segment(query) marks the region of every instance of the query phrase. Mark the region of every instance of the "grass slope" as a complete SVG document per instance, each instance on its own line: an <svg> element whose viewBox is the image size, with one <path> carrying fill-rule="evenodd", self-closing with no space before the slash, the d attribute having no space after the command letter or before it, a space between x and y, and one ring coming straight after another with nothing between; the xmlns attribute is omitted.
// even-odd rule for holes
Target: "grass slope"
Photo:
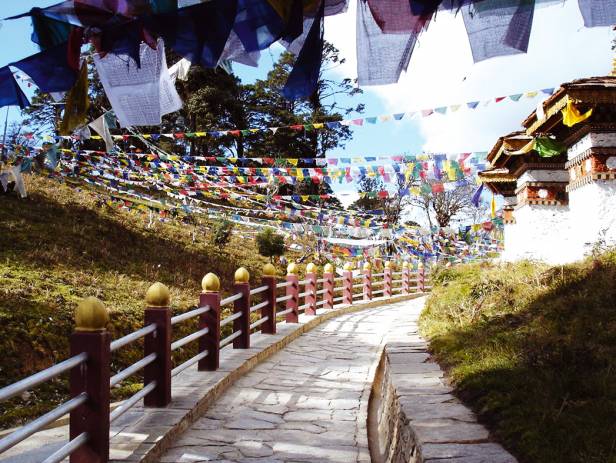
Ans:
<svg viewBox="0 0 616 463"><path fill-rule="evenodd" d="M161 281L170 287L174 312L183 312L197 303L201 279L209 270L219 275L224 291L228 291L235 271L239 266L248 267L253 282L257 282L265 260L259 256L253 242L235 234L228 245L222 249L211 244L205 227L155 222L151 228L147 227L147 216L97 205L97 196L90 190L77 191L52 180L30 176L28 182L29 197L23 201L12 194L0 196L0 353L0 387L36 372L68 356L68 338L74 327L73 314L77 302L83 297L93 295L104 301L111 311L110 329L114 339L143 326L144 293L153 282ZM48 409L66 396L66 378L61 378L1 406L0 411L0 427L10 426ZM141 343L113 355L112 371L116 371L142 357ZM137 377L112 392L116 399L141 387ZM190 345L176 356L179 361L193 355L194 347ZM189 323L183 323L174 339L195 329Z"/></svg>
<svg viewBox="0 0 616 463"><path fill-rule="evenodd" d="M460 397L476 411L493 432L522 462L549 463L585 462L594 463L616 462L616 252L608 252L594 259L562 267L549 267L528 262L507 265L475 264L437 271L434 290L420 319L421 332L430 339L433 352L439 362L446 367Z"/></svg>

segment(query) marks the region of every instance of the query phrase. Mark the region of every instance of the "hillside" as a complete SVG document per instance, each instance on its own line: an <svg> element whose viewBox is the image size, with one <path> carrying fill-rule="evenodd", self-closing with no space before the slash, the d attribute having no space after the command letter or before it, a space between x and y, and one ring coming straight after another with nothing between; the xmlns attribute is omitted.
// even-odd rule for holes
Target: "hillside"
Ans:
<svg viewBox="0 0 616 463"><path fill-rule="evenodd" d="M574 265L550 267L528 262L504 265L476 264L438 270L435 274L435 286L420 321L421 332L431 339L431 347L436 358L447 369L459 397L473 408L501 442L517 456L520 462L551 463L599 463L616 462L616 284L616 251L610 251Z"/></svg>
<svg viewBox="0 0 616 463"><path fill-rule="evenodd" d="M2 331L0 338L0 387L35 372L67 357L68 337L74 328L73 311L80 298L93 295L101 299L112 311L110 329L115 339L142 326L145 290L156 280L167 284L171 290L173 311L184 311L196 304L201 287L200 282L204 274L211 271L219 275L225 291L232 282L234 271L240 266L248 267L252 280L256 281L266 260L259 256L252 240L242 239L240 230L225 247L212 245L205 220L199 225L185 224L177 220L164 223L154 220L148 229L149 215L100 204L100 196L88 189L75 189L51 179L27 176L28 199L20 199L14 194L0 195L0 324ZM48 408L66 393L66 379L62 378L56 382L40 388L18 400L5 403L0 410L0 427L6 427ZM116 370L142 357L141 347L137 345L131 349L122 349L118 355L114 355L112 369ZM119 398L141 385L128 383L124 387L114 391L114 397ZM186 357L191 353L190 347L179 355Z"/></svg>

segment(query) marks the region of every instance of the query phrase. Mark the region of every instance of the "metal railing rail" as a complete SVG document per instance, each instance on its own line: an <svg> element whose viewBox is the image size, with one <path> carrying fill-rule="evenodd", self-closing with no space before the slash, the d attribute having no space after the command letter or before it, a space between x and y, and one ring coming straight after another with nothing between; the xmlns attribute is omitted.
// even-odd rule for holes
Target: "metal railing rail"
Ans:
<svg viewBox="0 0 616 463"><path fill-rule="evenodd" d="M201 307L179 315L175 316L171 318L171 324L174 325L195 317L208 312L210 309L209 305L204 307Z"/></svg>
<svg viewBox="0 0 616 463"><path fill-rule="evenodd" d="M184 337L176 341L171 344L171 351L174 351L189 343L194 341L204 336L209 333L209 329L210 328L206 327L202 329Z"/></svg>
<svg viewBox="0 0 616 463"><path fill-rule="evenodd" d="M140 360L128 367L120 371L115 375L110 378L110 387L113 387L147 366L148 365L156 360L157 355L153 353Z"/></svg>
<svg viewBox="0 0 616 463"><path fill-rule="evenodd" d="M224 306L239 300L242 299L243 295L242 293L238 293L233 295L232 295L220 301L220 306Z"/></svg>
<svg viewBox="0 0 616 463"><path fill-rule="evenodd" d="M82 393L60 405L52 410L21 427L4 438L0 439L0 453L5 451L27 438L38 431L42 430L46 426L70 412L86 402L88 397L86 393Z"/></svg>
<svg viewBox="0 0 616 463"><path fill-rule="evenodd" d="M42 463L59 463L61 462L88 441L88 433L83 432L56 451L51 455L45 459Z"/></svg>
<svg viewBox="0 0 616 463"><path fill-rule="evenodd" d="M265 291L270 287L266 285L262 286L257 288L251 289L250 293L251 295L255 295Z"/></svg>
<svg viewBox="0 0 616 463"><path fill-rule="evenodd" d="M139 391L129 398L123 402L110 413L110 423L114 422L117 419L129 410L148 394L154 390L157 385L157 381L152 381L146 385Z"/></svg>
<svg viewBox="0 0 616 463"><path fill-rule="evenodd" d="M242 313L241 312L237 312L227 317L220 322L220 326L223 327L242 317Z"/></svg>
<svg viewBox="0 0 616 463"><path fill-rule="evenodd" d="M81 364L87 360L87 354L83 353L72 357L35 374L10 385L0 389L0 402L7 400L23 392L31 389L42 383L52 379L64 373Z"/></svg>
<svg viewBox="0 0 616 463"><path fill-rule="evenodd" d="M116 340L111 342L110 347L110 351L113 352L125 346L142 338L156 330L156 324L151 324L147 326L125 336Z"/></svg>

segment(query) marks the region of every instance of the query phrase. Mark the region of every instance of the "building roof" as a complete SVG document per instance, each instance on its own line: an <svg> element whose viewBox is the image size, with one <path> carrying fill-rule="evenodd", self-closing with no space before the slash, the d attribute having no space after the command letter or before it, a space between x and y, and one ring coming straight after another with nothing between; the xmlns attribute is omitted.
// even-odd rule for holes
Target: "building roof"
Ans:
<svg viewBox="0 0 616 463"><path fill-rule="evenodd" d="M508 168L491 168L478 173L479 178L485 183L502 182L514 182L517 180L516 177L511 174Z"/></svg>
<svg viewBox="0 0 616 463"><path fill-rule="evenodd" d="M583 103L594 104L616 104L616 76L603 76L578 79L561 85L547 100L542 103L544 115L541 119L537 120L537 110L533 111L521 124L526 128L526 134L531 135L538 131L546 131L554 125L553 116L560 117L559 113L566 105L568 99L572 99Z"/></svg>

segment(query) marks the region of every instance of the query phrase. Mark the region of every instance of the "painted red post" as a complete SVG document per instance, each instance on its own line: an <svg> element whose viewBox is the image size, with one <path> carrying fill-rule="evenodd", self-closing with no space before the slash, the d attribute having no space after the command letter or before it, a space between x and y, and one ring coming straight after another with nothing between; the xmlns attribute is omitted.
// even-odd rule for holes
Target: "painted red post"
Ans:
<svg viewBox="0 0 616 463"><path fill-rule="evenodd" d="M372 300L372 275L371 264L368 262L366 262L363 267L363 300L368 301Z"/></svg>
<svg viewBox="0 0 616 463"><path fill-rule="evenodd" d="M418 264L418 281L419 291L423 293L424 291L425 293L425 270L423 262L420 261Z"/></svg>
<svg viewBox="0 0 616 463"><path fill-rule="evenodd" d="M298 300L299 288L297 272L297 265L294 263L290 263L287 268L287 273L286 280L290 283L286 288L286 295L291 297L286 302L286 310L291 309L291 312L286 314L286 323L298 323L299 312L298 311Z"/></svg>
<svg viewBox="0 0 616 463"><path fill-rule="evenodd" d="M81 301L76 311L76 329L70 338L70 355L74 356L83 353L87 353L87 360L82 364L72 369L70 373L70 393L72 398L86 392L88 398L86 402L70 412L70 439L74 439L84 432L88 434L88 441L71 454L70 463L106 463L109 458L110 400L110 347L111 337L106 328L109 318L107 310L99 299L89 297Z"/></svg>
<svg viewBox="0 0 616 463"><path fill-rule="evenodd" d="M250 309L251 299L250 295L249 272L244 267L240 267L235 273L233 289L233 294L241 293L242 297L234 302L234 312L243 314L237 319L233 321L233 333L241 331L241 334L233 340L233 349L246 349L250 348Z"/></svg>
<svg viewBox="0 0 616 463"><path fill-rule="evenodd" d="M391 297L393 292L392 289L392 261L387 261L384 266L384 273L383 296L387 298Z"/></svg>
<svg viewBox="0 0 616 463"><path fill-rule="evenodd" d="M144 406L149 407L165 407L171 402L171 323L170 296L169 289L161 283L154 283L148 290L146 294L146 304L144 326L155 324L157 330L145 336L144 345L144 357L156 353L156 360L144 367L144 386L156 380L156 387L144 397Z"/></svg>
<svg viewBox="0 0 616 463"><path fill-rule="evenodd" d="M352 271L353 267L352 263L349 262L344 265L343 278L343 304L351 305L353 302L353 273Z"/></svg>
<svg viewBox="0 0 616 463"><path fill-rule="evenodd" d="M209 306L210 310L199 316L199 330L208 328L208 333L199 339L199 353L208 350L208 356L198 361L198 371L214 371L218 369L220 365L220 336L221 332L220 327L220 282L218 277L213 273L207 273L202 280L202 292L199 299L199 307Z"/></svg>
<svg viewBox="0 0 616 463"><path fill-rule="evenodd" d="M307 306L305 310L305 315L316 315L316 307L317 268L315 264L309 263L306 268L306 275L305 292L307 293L305 297L305 303Z"/></svg>
<svg viewBox="0 0 616 463"><path fill-rule="evenodd" d="M264 299L268 301L268 305L261 309L261 318L268 317L268 320L261 325L261 332L265 334L276 334L276 289L277 281L275 276L276 272L275 267L269 263L264 266L262 273L262 285L269 287L263 294Z"/></svg>
<svg viewBox="0 0 616 463"><path fill-rule="evenodd" d="M410 289L410 272L409 263L405 261L403 264L402 273L402 293L406 295L410 294L411 290Z"/></svg>
<svg viewBox="0 0 616 463"><path fill-rule="evenodd" d="M324 268L324 272L323 276L324 280L323 286L324 292L323 296L324 302L323 307L326 309L332 309L334 304L333 302L334 296L334 267L330 264L326 264Z"/></svg>

